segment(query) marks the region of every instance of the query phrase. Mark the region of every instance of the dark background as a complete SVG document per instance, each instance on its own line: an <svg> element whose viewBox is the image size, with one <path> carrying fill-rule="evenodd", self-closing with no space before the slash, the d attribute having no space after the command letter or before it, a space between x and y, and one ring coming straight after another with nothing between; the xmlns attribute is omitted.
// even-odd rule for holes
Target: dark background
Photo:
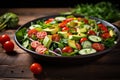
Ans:
<svg viewBox="0 0 120 80"><path fill-rule="evenodd" d="M73 7L78 4L85 3L95 3L93 4L103 1L107 1L111 2L115 5L118 5L120 8L119 3L120 3L119 0L0 0L0 8L20 8L27 7L25 8L30 7L51 7L49 8L54 7Z"/></svg>

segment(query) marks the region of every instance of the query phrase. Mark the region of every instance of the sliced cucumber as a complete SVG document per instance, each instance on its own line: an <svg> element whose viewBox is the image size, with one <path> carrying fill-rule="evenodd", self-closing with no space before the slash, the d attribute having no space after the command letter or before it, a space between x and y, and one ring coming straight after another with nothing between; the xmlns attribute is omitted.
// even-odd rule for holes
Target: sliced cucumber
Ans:
<svg viewBox="0 0 120 80"><path fill-rule="evenodd" d="M66 19L67 18L60 16L62 17L55 17L55 20L58 21L62 21Z"/></svg>
<svg viewBox="0 0 120 80"><path fill-rule="evenodd" d="M96 53L96 50L92 48L88 48L84 49L81 49L79 52L80 55L84 55Z"/></svg>
<svg viewBox="0 0 120 80"><path fill-rule="evenodd" d="M92 44L90 41L85 41L81 43L83 49L84 48L91 48Z"/></svg>
<svg viewBox="0 0 120 80"><path fill-rule="evenodd" d="M102 38L98 36L94 35L90 35L89 37L88 35L88 39L93 42L101 42L102 40Z"/></svg>

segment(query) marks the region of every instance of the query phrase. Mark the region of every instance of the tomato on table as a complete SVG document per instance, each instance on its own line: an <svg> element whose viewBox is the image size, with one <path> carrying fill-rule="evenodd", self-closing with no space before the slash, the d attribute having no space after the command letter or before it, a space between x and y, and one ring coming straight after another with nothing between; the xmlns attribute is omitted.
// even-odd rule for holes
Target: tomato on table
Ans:
<svg viewBox="0 0 120 80"><path fill-rule="evenodd" d="M103 44L99 43L94 43L92 44L92 48L93 48L98 51L103 51L105 48Z"/></svg>
<svg viewBox="0 0 120 80"><path fill-rule="evenodd" d="M69 46L67 46L63 48L62 51L63 52L68 53L73 52L73 49Z"/></svg>
<svg viewBox="0 0 120 80"><path fill-rule="evenodd" d="M0 43L3 45L6 41L10 41L10 38L8 34L4 34L0 36Z"/></svg>
<svg viewBox="0 0 120 80"><path fill-rule="evenodd" d="M11 41L6 41L3 46L3 48L7 51L5 52L10 52L14 50L14 43Z"/></svg>
<svg viewBox="0 0 120 80"><path fill-rule="evenodd" d="M31 72L35 74L40 74L43 70L42 65L38 63L33 63L30 67Z"/></svg>

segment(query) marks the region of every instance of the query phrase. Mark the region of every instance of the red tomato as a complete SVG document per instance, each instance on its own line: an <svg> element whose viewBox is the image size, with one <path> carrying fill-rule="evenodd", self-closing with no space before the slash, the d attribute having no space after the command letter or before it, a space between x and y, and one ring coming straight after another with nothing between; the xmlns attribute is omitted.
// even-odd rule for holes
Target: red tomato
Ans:
<svg viewBox="0 0 120 80"><path fill-rule="evenodd" d="M3 45L6 41L10 41L10 39L9 35L5 34L4 33L1 37L0 35L0 43Z"/></svg>
<svg viewBox="0 0 120 80"><path fill-rule="evenodd" d="M52 36L52 40L58 42L60 40L60 36L57 34L53 34Z"/></svg>
<svg viewBox="0 0 120 80"><path fill-rule="evenodd" d="M83 21L86 23L84 24L88 24L88 20L84 18L83 17Z"/></svg>
<svg viewBox="0 0 120 80"><path fill-rule="evenodd" d="M63 21L68 22L69 22L75 19L73 18L67 18L67 19Z"/></svg>
<svg viewBox="0 0 120 80"><path fill-rule="evenodd" d="M98 27L104 32L108 32L108 30L106 26L101 23L97 25L99 26Z"/></svg>
<svg viewBox="0 0 120 80"><path fill-rule="evenodd" d="M36 36L37 34L37 38L42 39L46 38L44 37L47 36L47 32L43 31L41 32L37 32Z"/></svg>
<svg viewBox="0 0 120 80"><path fill-rule="evenodd" d="M81 45L78 43L76 43L76 46L79 51L81 49Z"/></svg>
<svg viewBox="0 0 120 80"><path fill-rule="evenodd" d="M10 52L14 50L14 43L11 41L6 41L3 46L3 48L7 51L5 52Z"/></svg>
<svg viewBox="0 0 120 80"><path fill-rule="evenodd" d="M110 38L111 37L109 33L106 32L106 33L101 34L101 37L104 39Z"/></svg>
<svg viewBox="0 0 120 80"><path fill-rule="evenodd" d="M30 67L31 72L34 74L40 74L43 70L42 65L38 63L33 63Z"/></svg>
<svg viewBox="0 0 120 80"><path fill-rule="evenodd" d="M39 46L42 45L39 41L32 41L31 43L31 47L35 49Z"/></svg>
<svg viewBox="0 0 120 80"><path fill-rule="evenodd" d="M39 46L34 50L39 54L44 54L47 50L47 48L45 46L41 45Z"/></svg>
<svg viewBox="0 0 120 80"><path fill-rule="evenodd" d="M36 29L32 29L28 31L28 36L31 37L34 35L36 35L38 31Z"/></svg>
<svg viewBox="0 0 120 80"><path fill-rule="evenodd" d="M44 22L47 24L51 22L54 21L54 18L50 18Z"/></svg>
<svg viewBox="0 0 120 80"><path fill-rule="evenodd" d="M95 31L91 30L90 30L86 33L89 35L96 35Z"/></svg>
<svg viewBox="0 0 120 80"><path fill-rule="evenodd" d="M64 22L60 23L59 22L59 27L62 28L66 26L66 23Z"/></svg>
<svg viewBox="0 0 120 80"><path fill-rule="evenodd" d="M93 43L92 45L92 49L93 48L98 51L103 51L105 48L103 44L97 43Z"/></svg>
<svg viewBox="0 0 120 80"><path fill-rule="evenodd" d="M65 27L62 28L62 31L68 31L69 29L69 28L65 26Z"/></svg>
<svg viewBox="0 0 120 80"><path fill-rule="evenodd" d="M69 46L67 46L63 48L62 51L63 52L69 53L74 51L73 50L70 46Z"/></svg>
<svg viewBox="0 0 120 80"><path fill-rule="evenodd" d="M83 41L89 40L85 37L84 37L80 39L80 43L85 42Z"/></svg>

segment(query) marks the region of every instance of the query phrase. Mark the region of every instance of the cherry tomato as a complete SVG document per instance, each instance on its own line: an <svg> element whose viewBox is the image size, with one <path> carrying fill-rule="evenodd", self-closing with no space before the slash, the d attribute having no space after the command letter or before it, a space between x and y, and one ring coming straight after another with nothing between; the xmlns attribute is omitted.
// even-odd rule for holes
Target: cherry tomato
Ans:
<svg viewBox="0 0 120 80"><path fill-rule="evenodd" d="M40 74L43 70L42 65L38 63L33 63L30 67L31 72L34 74Z"/></svg>
<svg viewBox="0 0 120 80"><path fill-rule="evenodd" d="M47 32L43 31L41 32L37 32L36 36L38 37L36 38L42 39L46 38L44 37L47 36Z"/></svg>
<svg viewBox="0 0 120 80"><path fill-rule="evenodd" d="M76 46L79 51L81 49L81 45L78 43L76 43Z"/></svg>
<svg viewBox="0 0 120 80"><path fill-rule="evenodd" d="M47 24L51 22L54 21L54 18L50 18L44 22Z"/></svg>
<svg viewBox="0 0 120 80"><path fill-rule="evenodd" d="M62 28L66 26L66 23L64 22L60 23L59 22L59 27Z"/></svg>
<svg viewBox="0 0 120 80"><path fill-rule="evenodd" d="M67 46L63 48L62 51L63 52L69 53L74 51L73 50L70 46L69 46Z"/></svg>
<svg viewBox="0 0 120 80"><path fill-rule="evenodd" d="M31 47L35 49L39 46L42 45L39 41L32 41L31 43Z"/></svg>
<svg viewBox="0 0 120 80"><path fill-rule="evenodd" d="M83 41L89 40L85 37L84 37L80 39L80 43L85 42Z"/></svg>
<svg viewBox="0 0 120 80"><path fill-rule="evenodd" d="M90 30L86 33L89 35L96 35L95 31L91 30Z"/></svg>
<svg viewBox="0 0 120 80"><path fill-rule="evenodd" d="M110 38L111 37L109 33L106 32L106 33L101 34L101 37L104 39Z"/></svg>
<svg viewBox="0 0 120 80"><path fill-rule="evenodd" d="M87 24L88 24L88 20L84 18L83 19L84 23Z"/></svg>
<svg viewBox="0 0 120 80"><path fill-rule="evenodd" d="M108 32L108 30L106 26L101 23L97 25L99 26L98 27L104 32Z"/></svg>
<svg viewBox="0 0 120 80"><path fill-rule="evenodd" d="M35 51L39 54L44 54L47 50L48 49L44 46L42 45L38 45L40 46L36 47Z"/></svg>
<svg viewBox="0 0 120 80"><path fill-rule="evenodd" d="M94 43L92 44L92 48L93 48L98 51L103 51L105 48L103 44L99 43Z"/></svg>
<svg viewBox="0 0 120 80"><path fill-rule="evenodd" d="M66 23L67 23L75 19L73 18L67 18L67 19L63 21Z"/></svg>
<svg viewBox="0 0 120 80"><path fill-rule="evenodd" d="M8 34L2 34L4 35L0 36L0 43L3 45L6 41L10 41L10 38Z"/></svg>
<svg viewBox="0 0 120 80"><path fill-rule="evenodd" d="M65 26L65 27L62 28L62 31L68 31L69 29L69 28Z"/></svg>
<svg viewBox="0 0 120 80"><path fill-rule="evenodd" d="M60 36L57 34L53 34L52 36L52 40L58 42L60 40Z"/></svg>
<svg viewBox="0 0 120 80"><path fill-rule="evenodd" d="M36 29L32 29L28 31L28 36L31 37L34 35L36 35L38 31Z"/></svg>
<svg viewBox="0 0 120 80"><path fill-rule="evenodd" d="M11 41L6 41L3 46L3 48L7 51L5 52L10 52L14 50L14 43Z"/></svg>

